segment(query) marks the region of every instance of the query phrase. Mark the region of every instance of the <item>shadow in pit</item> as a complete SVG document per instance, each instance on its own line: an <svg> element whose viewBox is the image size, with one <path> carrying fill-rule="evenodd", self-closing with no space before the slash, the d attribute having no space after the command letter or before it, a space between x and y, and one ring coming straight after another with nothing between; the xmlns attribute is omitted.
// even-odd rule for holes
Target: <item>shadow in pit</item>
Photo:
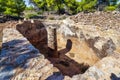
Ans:
<svg viewBox="0 0 120 80"><path fill-rule="evenodd" d="M59 72L54 72L53 75L49 76L46 80L64 80L64 76Z"/></svg>
<svg viewBox="0 0 120 80"><path fill-rule="evenodd" d="M56 67L60 70L63 75L66 75L72 77L73 75L80 74L84 73L89 67L90 66L83 63L80 64L75 61L67 56L66 57L66 53L68 53L72 48L72 42L69 38L67 41L66 46L64 49L57 51L54 49L50 49L52 48L48 47L48 33L44 25L45 24L43 24L39 21L35 20L34 23L29 22L31 21L26 21L21 24L17 25L17 30L25 37L30 41L30 43L38 49L39 49L40 52L45 55L46 58ZM56 41L57 44L57 38L56 38L53 40ZM54 57L56 56L56 53L58 57Z"/></svg>
<svg viewBox="0 0 120 80"><path fill-rule="evenodd" d="M113 73L111 73L110 79L113 80L120 80L120 77L118 77Z"/></svg>
<svg viewBox="0 0 120 80"><path fill-rule="evenodd" d="M26 40L14 40L4 43L3 44L3 45L0 57L0 80L11 80L11 78L15 76L17 68L18 69L19 69L18 73L22 71L25 71L29 66L28 64L30 59L37 57L38 57L40 56L39 51L30 44L26 43Z"/></svg>
<svg viewBox="0 0 120 80"><path fill-rule="evenodd" d="M63 75L68 75L66 76L72 77L73 75L80 74L84 73L89 67L89 65L85 65L84 63L80 64L75 61L67 56L66 53L68 53L72 48L72 41L69 39L68 38L66 45L66 47L65 48L58 51L59 57L60 58L56 58L47 56L46 58L50 61L51 61L51 63L61 71Z"/></svg>
<svg viewBox="0 0 120 80"><path fill-rule="evenodd" d="M114 42L113 43L112 39L107 40L107 42L102 45L102 49L100 51L99 49L95 47L95 43L99 41L98 40L101 38L99 37L94 37L96 38L85 39L86 42L89 47L95 52L97 57L101 59L107 56L108 54L108 52L107 52L110 47L111 52L114 53L114 51L116 48ZM110 52L109 53L110 55Z"/></svg>

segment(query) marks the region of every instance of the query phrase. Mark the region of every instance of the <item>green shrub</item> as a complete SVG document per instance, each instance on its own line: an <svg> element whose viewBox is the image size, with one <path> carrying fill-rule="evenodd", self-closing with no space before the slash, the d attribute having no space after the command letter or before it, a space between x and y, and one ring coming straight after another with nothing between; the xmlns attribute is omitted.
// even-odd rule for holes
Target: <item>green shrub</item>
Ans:
<svg viewBox="0 0 120 80"><path fill-rule="evenodd" d="M43 11L39 11L39 12L36 13L38 14L43 14Z"/></svg>
<svg viewBox="0 0 120 80"><path fill-rule="evenodd" d="M29 18L33 18L37 16L37 14L28 14L24 17Z"/></svg>
<svg viewBox="0 0 120 80"><path fill-rule="evenodd" d="M105 11L114 11L116 8L116 6L107 6L106 8L105 6Z"/></svg>

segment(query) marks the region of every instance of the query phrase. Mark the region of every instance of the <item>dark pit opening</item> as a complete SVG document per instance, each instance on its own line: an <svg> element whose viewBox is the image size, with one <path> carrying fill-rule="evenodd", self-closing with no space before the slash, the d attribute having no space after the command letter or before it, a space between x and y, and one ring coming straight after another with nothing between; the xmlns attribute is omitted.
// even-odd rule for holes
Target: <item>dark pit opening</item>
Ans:
<svg viewBox="0 0 120 80"><path fill-rule="evenodd" d="M59 64L61 64L66 67L69 67L69 65L70 67L69 62L65 61L60 61Z"/></svg>
<svg viewBox="0 0 120 80"><path fill-rule="evenodd" d="M58 51L58 50L50 48L48 45L48 31L47 31L45 26L43 25L41 21L39 21L35 20L32 24L31 21L25 21L21 24L18 24L16 28L17 28L17 29L22 35L28 39L30 43L38 49L39 49L40 53L42 53L54 66L58 68L63 75L66 75L72 77L73 75L82 74L89 68L89 65L83 63L79 64L79 63L72 59L67 56L66 57L66 53L68 53L71 49L73 46L72 47L72 42L69 38L67 41L65 48ZM57 44L57 40L55 40L56 42Z"/></svg>

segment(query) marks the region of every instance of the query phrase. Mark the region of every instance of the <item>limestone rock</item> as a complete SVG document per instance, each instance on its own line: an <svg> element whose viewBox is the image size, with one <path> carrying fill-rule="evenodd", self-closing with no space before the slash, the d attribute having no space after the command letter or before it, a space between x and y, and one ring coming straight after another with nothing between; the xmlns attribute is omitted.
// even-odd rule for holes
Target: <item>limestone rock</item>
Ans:
<svg viewBox="0 0 120 80"><path fill-rule="evenodd" d="M104 58L93 66L88 69L85 73L81 75L77 75L73 77L73 80L106 80L104 79L109 80L119 80L120 78L120 64L119 59L117 59L113 57L108 57ZM75 78L76 77L78 78Z"/></svg>

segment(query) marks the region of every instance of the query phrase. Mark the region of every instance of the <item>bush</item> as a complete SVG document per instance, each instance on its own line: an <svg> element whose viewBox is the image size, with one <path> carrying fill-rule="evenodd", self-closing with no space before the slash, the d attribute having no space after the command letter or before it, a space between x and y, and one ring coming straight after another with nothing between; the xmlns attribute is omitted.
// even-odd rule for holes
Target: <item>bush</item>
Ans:
<svg viewBox="0 0 120 80"><path fill-rule="evenodd" d="M33 18L39 15L35 14L29 14L26 16L24 17L31 19L29 18Z"/></svg>
<svg viewBox="0 0 120 80"><path fill-rule="evenodd" d="M105 11L114 11L116 8L116 6L107 6L106 8L105 6Z"/></svg>
<svg viewBox="0 0 120 80"><path fill-rule="evenodd" d="M39 11L39 12L36 13L38 14L43 14L43 11Z"/></svg>

